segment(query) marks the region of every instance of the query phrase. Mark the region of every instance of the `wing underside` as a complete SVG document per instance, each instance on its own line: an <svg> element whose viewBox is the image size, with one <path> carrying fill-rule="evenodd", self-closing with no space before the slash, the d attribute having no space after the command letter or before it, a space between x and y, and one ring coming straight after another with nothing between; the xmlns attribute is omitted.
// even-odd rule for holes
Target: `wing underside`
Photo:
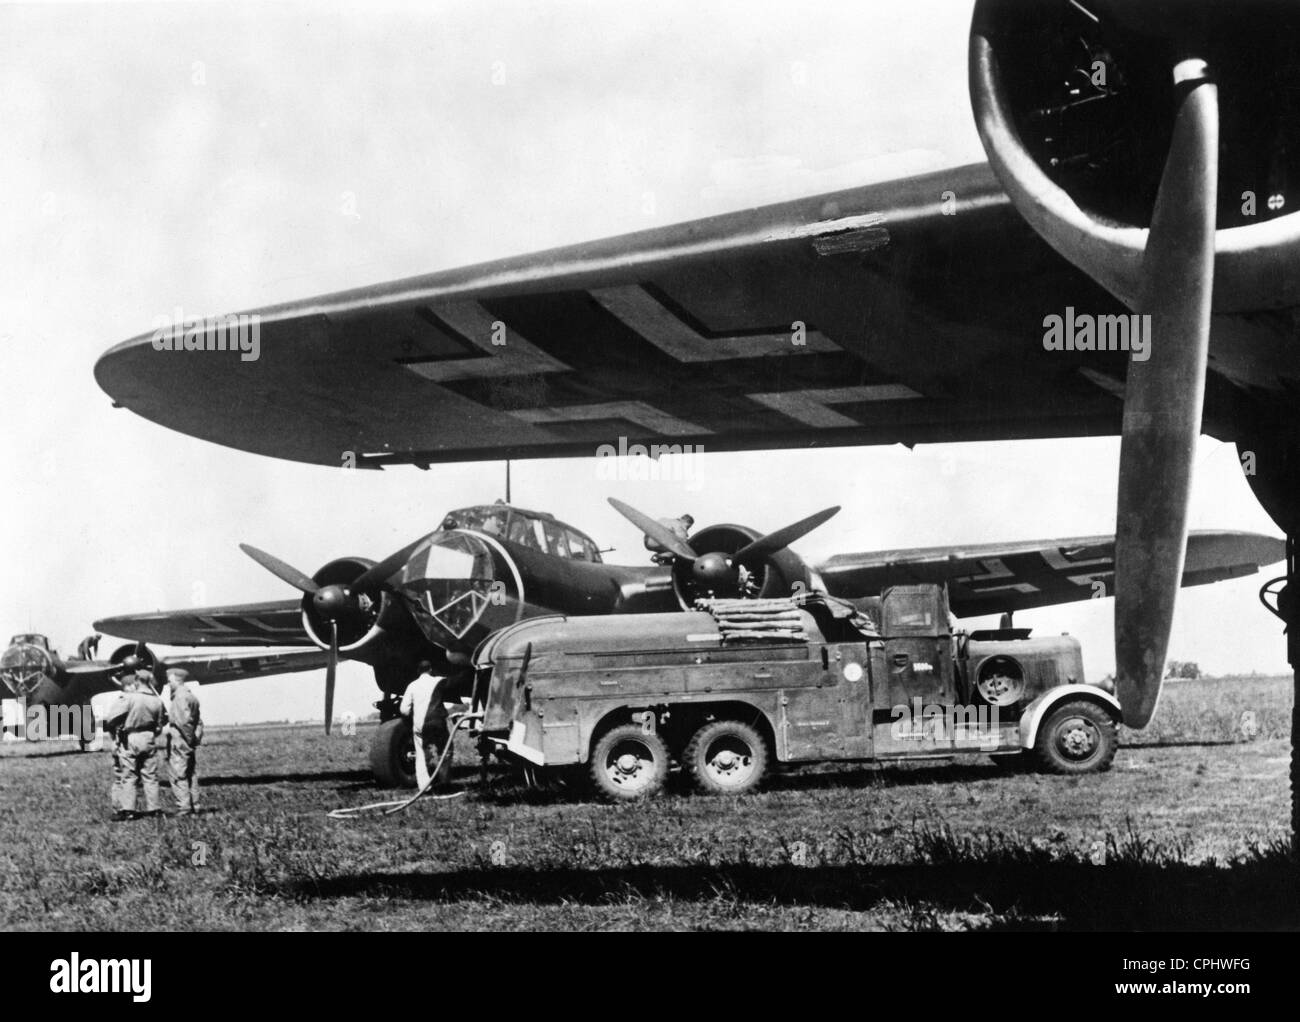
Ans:
<svg viewBox="0 0 1300 1022"><path fill-rule="evenodd" d="M1009 612L1114 595L1114 536L1095 536L1057 540L980 545L963 548L926 548L834 556L818 569L830 594L850 598L874 596L892 584L947 583L952 612L961 618ZM1182 583L1186 587L1246 576L1284 558L1285 542L1249 532L1195 531L1189 534Z"/></svg>
<svg viewBox="0 0 1300 1022"><path fill-rule="evenodd" d="M163 658L162 665L166 668L184 668L189 674L191 679L204 685L267 676L322 669L326 666L327 655L324 651L314 649L289 652L179 656Z"/></svg>
<svg viewBox="0 0 1300 1022"><path fill-rule="evenodd" d="M118 404L169 427L244 450L338 467L595 453L606 444L698 444L709 450L1061 436L1119 432L1126 354L1043 350L1043 313L1075 306L1101 315L1128 311L1044 244L1010 206L987 165L976 165L258 310L239 320L183 324L119 344L98 361L96 379Z"/></svg>

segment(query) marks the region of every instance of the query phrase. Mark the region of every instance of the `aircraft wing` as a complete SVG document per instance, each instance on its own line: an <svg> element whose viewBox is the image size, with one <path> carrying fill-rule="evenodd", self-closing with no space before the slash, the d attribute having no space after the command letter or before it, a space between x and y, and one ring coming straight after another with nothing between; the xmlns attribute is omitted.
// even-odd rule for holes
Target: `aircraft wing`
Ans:
<svg viewBox="0 0 1300 1022"><path fill-rule="evenodd" d="M301 622L301 603L298 599L116 616L94 622L96 631L141 642L182 646L308 646L312 644Z"/></svg>
<svg viewBox="0 0 1300 1022"><path fill-rule="evenodd" d="M154 674L159 686L164 682L166 668L184 668L189 674L191 679L205 685L257 677L323 669L327 661L327 653L317 649L297 651L266 653L183 655L158 658ZM120 664L107 661L70 661L63 666L67 673L79 679L80 692L90 694L113 692L120 688L119 680Z"/></svg>
<svg viewBox="0 0 1300 1022"><path fill-rule="evenodd" d="M951 609L959 617L974 617L1114 595L1115 536L1095 536L1041 541L985 544L958 548L922 548L834 556L818 568L830 594L846 597L876 595L890 585L916 583L947 583ZM1224 531L1194 531L1189 533L1181 585L1186 587L1254 574L1262 567L1285 559L1285 541L1253 533Z"/></svg>
<svg viewBox="0 0 1300 1022"><path fill-rule="evenodd" d="M96 379L116 404L178 431L244 450L305 462L358 466L597 453L604 444L699 444L707 450L1090 435L1119 432L1127 354L1043 350L1043 311L1077 306L1102 315L1128 310L1051 249L1012 207L989 167L982 164L743 211L610 239L254 310L245 332L195 323L137 337L108 350L96 364ZM220 344L230 350L183 350Z"/></svg>
<svg viewBox="0 0 1300 1022"><path fill-rule="evenodd" d="M303 651L268 653L252 653L244 655L228 654L166 657L159 662L163 668L182 668L188 672L192 680L204 685L270 675L275 675L320 669L326 666L328 653L317 649Z"/></svg>

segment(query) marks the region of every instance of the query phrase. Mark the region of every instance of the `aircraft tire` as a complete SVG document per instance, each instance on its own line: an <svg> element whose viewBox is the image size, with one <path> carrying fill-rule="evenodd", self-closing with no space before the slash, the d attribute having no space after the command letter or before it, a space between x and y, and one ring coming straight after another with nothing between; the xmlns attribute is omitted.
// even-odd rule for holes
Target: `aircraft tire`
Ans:
<svg viewBox="0 0 1300 1022"><path fill-rule="evenodd" d="M650 797L658 793L664 785L669 771L669 752L662 738L655 732L645 732L640 724L625 724L613 728L602 735L593 748L589 764L589 776L598 794L609 801L628 802Z"/></svg>
<svg viewBox="0 0 1300 1022"><path fill-rule="evenodd" d="M372 737L369 756L371 769L377 781L384 787L414 788L416 783L412 732L409 721L401 717L381 723Z"/></svg>
<svg viewBox="0 0 1300 1022"><path fill-rule="evenodd" d="M758 788L766 772L768 760L767 743L756 729L742 721L726 719L709 722L700 727L691 738L683 756L683 763L696 789L704 794L737 795L748 793Z"/></svg>
<svg viewBox="0 0 1300 1022"><path fill-rule="evenodd" d="M1077 700L1067 702L1052 711L1039 729L1034 748L1035 756L1042 770L1059 774L1080 774L1103 771L1109 768L1118 745L1116 723L1109 712L1092 702Z"/></svg>

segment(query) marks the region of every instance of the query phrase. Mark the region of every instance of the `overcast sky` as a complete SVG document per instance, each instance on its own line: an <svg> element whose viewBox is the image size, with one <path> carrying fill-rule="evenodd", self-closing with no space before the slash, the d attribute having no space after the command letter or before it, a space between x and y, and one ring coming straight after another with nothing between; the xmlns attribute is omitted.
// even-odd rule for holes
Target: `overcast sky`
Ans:
<svg viewBox="0 0 1300 1022"><path fill-rule="evenodd" d="M235 548L250 541L309 571L344 553L380 557L438 524L445 510L502 496L504 469L489 463L358 474L255 457L173 433L111 406L91 375L96 356L179 306L190 312L235 310L980 160L964 86L968 2L855 3L545 2L417 5L188 4L0 7L0 329L4 502L0 523L0 630L45 630L65 652L103 615L294 595ZM622 563L644 562L640 536L604 502L612 494L658 516L690 511L700 523L739 520L765 531L837 502L845 511L800 545L807 554L1113 532L1118 441L1089 440L702 456L676 482L603 482L590 459L515 463L514 498L584 527ZM1286 669L1281 630L1254 599L1260 577L1182 593L1170 654L1216 672ZM1276 532L1240 476L1233 449L1205 439L1198 460L1191 526ZM215 722L319 717L322 679L319 674L206 688L205 715ZM1017 622L1082 637L1089 674L1113 671L1111 600L1022 614ZM365 714L378 694L367 668L345 665L336 708Z"/></svg>

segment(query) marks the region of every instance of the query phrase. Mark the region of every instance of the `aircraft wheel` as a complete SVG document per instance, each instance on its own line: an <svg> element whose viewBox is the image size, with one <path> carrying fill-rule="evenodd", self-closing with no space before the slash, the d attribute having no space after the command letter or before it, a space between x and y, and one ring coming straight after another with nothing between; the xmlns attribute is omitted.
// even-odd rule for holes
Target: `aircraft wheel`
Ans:
<svg viewBox="0 0 1300 1022"><path fill-rule="evenodd" d="M654 795L663 787L669 770L669 754L663 739L656 733L646 733L639 724L626 724L614 728L604 734L593 748L589 768L590 775L598 793L611 801L632 801Z"/></svg>
<svg viewBox="0 0 1300 1022"><path fill-rule="evenodd" d="M381 786L412 788L416 787L416 776L412 733L409 721L400 716L380 724L372 738L370 749L370 766L375 777Z"/></svg>
<svg viewBox="0 0 1300 1022"><path fill-rule="evenodd" d="M693 736L687 746L683 759L684 765L697 789L706 794L740 795L756 789L766 771L768 755L766 742L755 728L737 720L718 720L704 724Z"/></svg>
<svg viewBox="0 0 1300 1022"><path fill-rule="evenodd" d="M1106 770L1110 765L1117 749L1117 731L1115 722L1109 713L1094 703L1083 701L1070 701L1053 710L1042 724L1035 742L1034 753L1041 767L1048 772L1063 774L1080 774Z"/></svg>

